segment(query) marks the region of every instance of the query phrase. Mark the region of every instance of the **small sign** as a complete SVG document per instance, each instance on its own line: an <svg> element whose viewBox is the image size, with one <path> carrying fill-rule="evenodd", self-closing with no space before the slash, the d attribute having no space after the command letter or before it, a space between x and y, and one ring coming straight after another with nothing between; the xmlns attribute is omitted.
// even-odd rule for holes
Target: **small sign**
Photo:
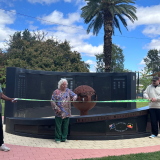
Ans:
<svg viewBox="0 0 160 160"><path fill-rule="evenodd" d="M119 123L114 123L109 125L110 130L114 130L118 132L123 132L129 129L133 129L133 124L132 123L118 122Z"/></svg>

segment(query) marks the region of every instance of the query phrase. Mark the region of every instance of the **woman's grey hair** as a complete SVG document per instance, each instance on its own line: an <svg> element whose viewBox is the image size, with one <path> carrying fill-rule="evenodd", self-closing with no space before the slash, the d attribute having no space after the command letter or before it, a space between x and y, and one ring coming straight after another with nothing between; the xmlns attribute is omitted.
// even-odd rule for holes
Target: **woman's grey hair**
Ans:
<svg viewBox="0 0 160 160"><path fill-rule="evenodd" d="M58 83L58 89L60 89L60 86L65 82L66 82L68 86L68 83L66 79L61 79Z"/></svg>

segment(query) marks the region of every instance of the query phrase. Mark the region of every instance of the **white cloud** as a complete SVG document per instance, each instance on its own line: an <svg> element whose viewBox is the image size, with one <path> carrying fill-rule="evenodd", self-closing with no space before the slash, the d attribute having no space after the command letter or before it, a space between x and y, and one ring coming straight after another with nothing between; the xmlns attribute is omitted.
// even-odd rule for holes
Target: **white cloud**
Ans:
<svg viewBox="0 0 160 160"><path fill-rule="evenodd" d="M10 38L9 37L9 35L11 35L16 31L14 30L13 30L7 27L3 28L0 28L0 42L5 40L6 39Z"/></svg>
<svg viewBox="0 0 160 160"><path fill-rule="evenodd" d="M45 30L43 31L48 32L48 38L50 38L53 34L53 37L57 37L55 38L62 41L66 40L69 41L71 46L72 46L72 51L77 51L81 53L83 53L83 55L91 56L91 57L95 56L95 54L104 52L103 51L103 45L94 46L84 41L92 36L92 34L88 34L88 36L85 31L76 29L74 28L72 29L65 26L58 26L56 29L54 26L53 30Z"/></svg>
<svg viewBox="0 0 160 160"><path fill-rule="evenodd" d="M147 6L148 7L138 6L136 4L137 10L136 16L138 17L138 21L137 19L133 24L130 20L126 20L129 22L127 22L129 26L130 29L135 29L137 26L142 25L146 25L159 24L160 26L160 18L157 17L160 17L160 11L159 13L160 8L160 4L158 5L154 5L149 7Z"/></svg>
<svg viewBox="0 0 160 160"><path fill-rule="evenodd" d="M96 72L96 68L97 64L95 61L88 59L90 60L85 61L86 64L87 62L90 66L90 70L89 68L90 72Z"/></svg>
<svg viewBox="0 0 160 160"><path fill-rule="evenodd" d="M0 48L4 48L4 44L5 46L4 42L0 42Z"/></svg>
<svg viewBox="0 0 160 160"><path fill-rule="evenodd" d="M156 39L152 39L150 43L146 44L143 48L144 49L155 49L160 50L160 38Z"/></svg>
<svg viewBox="0 0 160 160"><path fill-rule="evenodd" d="M155 37L160 35L160 11L160 4L158 5L154 5L147 7L140 6L136 6L137 8L137 12L136 14L138 18L138 21L136 21L133 23L132 23L128 20L127 19L128 23L130 29L134 29L138 26L143 25L145 26L144 30L142 32L143 34L152 38L155 38ZM155 39L152 39L150 43L146 44L143 48L144 49L160 49L160 38Z"/></svg>
<svg viewBox="0 0 160 160"><path fill-rule="evenodd" d="M103 45L93 46L91 44L85 43L84 42L82 43L80 44L82 45L76 46L73 48L79 52L82 52L86 54L87 56L91 56L92 57L96 55L94 54L102 53L103 51Z"/></svg>
<svg viewBox="0 0 160 160"><path fill-rule="evenodd" d="M14 4L8 0L0 0L0 3L2 3L3 3L9 6L10 7L14 7ZM1 7L2 5L1 4L0 5Z"/></svg>
<svg viewBox="0 0 160 160"><path fill-rule="evenodd" d="M77 6L78 4L78 9L81 10L81 8L87 5L87 2L83 0L75 0L77 1L76 4Z"/></svg>
<svg viewBox="0 0 160 160"><path fill-rule="evenodd" d="M35 22L33 21L26 20L27 23L32 24Z"/></svg>
<svg viewBox="0 0 160 160"><path fill-rule="evenodd" d="M35 26L31 24L29 26L30 31L31 30L37 30L38 28L38 26Z"/></svg>
<svg viewBox="0 0 160 160"><path fill-rule="evenodd" d="M138 65L138 70L140 73L140 77L142 72L143 73L144 73L144 69L146 66L145 61L144 63L144 58L146 58L145 56Z"/></svg>
<svg viewBox="0 0 160 160"><path fill-rule="evenodd" d="M96 65L91 65L90 70L89 68L90 72L96 72L97 65L95 64Z"/></svg>
<svg viewBox="0 0 160 160"><path fill-rule="evenodd" d="M87 35L87 34L84 35L85 30L84 30L83 26L79 26L73 25L71 27L69 26L62 26L60 25L56 27L51 28L53 29L51 30L55 30L59 32L62 32L71 34L82 33L81 38L88 38L92 35L90 34Z"/></svg>
<svg viewBox="0 0 160 160"><path fill-rule="evenodd" d="M70 13L69 13L65 19L63 13L55 10L50 14L46 16L43 16L43 20L44 19L48 21L53 21L56 23L57 23L54 27L45 30L49 33L50 36L51 34L55 37L58 37L59 40L64 41L65 39L69 41L70 41L71 46L73 47L72 50L73 51L75 50L88 56L95 56L95 54L104 52L103 51L103 45L101 44L97 46L94 46L84 41L92 36L92 33L88 34L87 35L85 28L84 30L83 26L78 26L73 23L81 21L80 20L80 15L78 12ZM46 25L51 25L51 23L42 22L40 22ZM61 23L68 26L59 25L57 24L62 24ZM70 26L72 27L69 27Z"/></svg>
<svg viewBox="0 0 160 160"><path fill-rule="evenodd" d="M91 72L96 72L96 68L94 66L88 70Z"/></svg>
<svg viewBox="0 0 160 160"><path fill-rule="evenodd" d="M4 26L8 24L13 24L15 20L15 14L17 13L12 13L15 12L15 10L10 10L13 11L11 14L11 12L6 12L2 10L0 10L0 26Z"/></svg>
<svg viewBox="0 0 160 160"><path fill-rule="evenodd" d="M7 41L9 37L9 35L11 35L16 31L12 29L11 29L5 25L13 24L15 20L15 13L7 12L6 12L2 10L0 10L0 48L4 48L2 49L6 48L4 45L3 41L6 39Z"/></svg>
<svg viewBox="0 0 160 160"><path fill-rule="evenodd" d="M50 4L55 3L61 1L61 0L28 0L28 2L33 3L47 4ZM77 4L81 3L83 0L63 0L65 2L70 2L68 3L72 2L75 2Z"/></svg>
<svg viewBox="0 0 160 160"><path fill-rule="evenodd" d="M71 0L63 0L66 2L71 2Z"/></svg>
<svg viewBox="0 0 160 160"><path fill-rule="evenodd" d="M152 38L160 35L160 25L149 25L146 27L145 28L145 29L141 32L147 36L151 37Z"/></svg>
<svg viewBox="0 0 160 160"><path fill-rule="evenodd" d="M138 64L141 65L145 65L145 63L143 59L142 59L140 63Z"/></svg>
<svg viewBox="0 0 160 160"><path fill-rule="evenodd" d="M33 25L34 21L32 21L26 20L26 24L28 25L29 23L28 29L32 31L35 30L36 30L40 27Z"/></svg>
<svg viewBox="0 0 160 160"><path fill-rule="evenodd" d="M56 10L54 11L49 15L45 16L42 17L42 19L46 20L46 21L41 21L42 24L52 25L58 23L56 24L70 25L74 23L74 22L78 22L80 19L80 14L77 12L73 13L69 13L68 16L68 18L64 18L64 17L63 13ZM45 22L47 21L48 21L49 22ZM55 23L52 23L53 22Z"/></svg>
<svg viewBox="0 0 160 160"><path fill-rule="evenodd" d="M4 41L7 40L9 40L9 35L13 35L16 31L7 27L3 28L0 28L0 49L1 47L3 51L4 50L7 48L8 48L8 47Z"/></svg>
<svg viewBox="0 0 160 160"><path fill-rule="evenodd" d="M123 49L127 48L125 46L121 46L118 44L116 44L117 46Z"/></svg>
<svg viewBox="0 0 160 160"><path fill-rule="evenodd" d="M59 1L60 0L28 0L28 2L32 3L36 3L45 4L45 3L48 4L55 3Z"/></svg>
<svg viewBox="0 0 160 160"><path fill-rule="evenodd" d="M91 65L96 65L96 62L92 60L88 60L84 62L87 63Z"/></svg>

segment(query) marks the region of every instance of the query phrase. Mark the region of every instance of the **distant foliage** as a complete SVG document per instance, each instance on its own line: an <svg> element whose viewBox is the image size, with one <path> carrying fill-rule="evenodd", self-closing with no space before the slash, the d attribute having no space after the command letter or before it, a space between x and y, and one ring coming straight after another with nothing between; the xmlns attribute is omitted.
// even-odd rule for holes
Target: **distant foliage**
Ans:
<svg viewBox="0 0 160 160"><path fill-rule="evenodd" d="M146 66L143 71L142 69L143 73L141 72L139 72L143 75L139 78L140 85L141 83L143 85L142 89L144 90L148 87L147 86L151 84L151 79L154 77L148 76L146 76L151 74L151 72L152 68L148 69Z"/></svg>
<svg viewBox="0 0 160 160"><path fill-rule="evenodd" d="M76 51L71 51L71 47L68 41L66 39L64 42L60 42L52 38L50 39L46 39L46 34L43 32L41 33L37 31L33 33L32 35L28 29L25 29L25 31L21 33L22 32L15 32L6 43L9 47L8 48L4 53L1 49L0 52L0 73L4 79L6 75L6 67L16 67L30 69L35 70L54 71L81 72L89 72L90 65L82 61L81 54Z"/></svg>
<svg viewBox="0 0 160 160"><path fill-rule="evenodd" d="M5 85L6 79L6 69L5 62L6 60L2 50L0 48L0 83L2 88L5 88L6 83Z"/></svg>
<svg viewBox="0 0 160 160"><path fill-rule="evenodd" d="M155 73L160 71L160 49L159 51L156 49L151 49L153 50L149 50L147 54L147 56L148 57L144 58L144 61L148 69L152 68L152 73Z"/></svg>
<svg viewBox="0 0 160 160"><path fill-rule="evenodd" d="M114 44L112 44L112 51L111 66L111 72L131 72L130 70L126 69L124 69L124 57L123 50L118 46ZM96 71L99 72L105 72L104 54L102 53L100 54L96 54L95 57L96 55L97 64Z"/></svg>
<svg viewBox="0 0 160 160"><path fill-rule="evenodd" d="M89 72L89 64L87 64L83 61L81 61L81 54L76 51L71 51L71 47L68 41L60 42L56 41L53 39L44 40L45 36L43 32L40 36L39 32L38 34L34 33L33 37L30 32L26 29L21 35L21 32L17 32L12 36L10 36L10 40L6 43L8 43L9 47L5 55L7 58L6 66L7 64L7 66L24 68L36 70L53 71L58 71L79 72Z"/></svg>

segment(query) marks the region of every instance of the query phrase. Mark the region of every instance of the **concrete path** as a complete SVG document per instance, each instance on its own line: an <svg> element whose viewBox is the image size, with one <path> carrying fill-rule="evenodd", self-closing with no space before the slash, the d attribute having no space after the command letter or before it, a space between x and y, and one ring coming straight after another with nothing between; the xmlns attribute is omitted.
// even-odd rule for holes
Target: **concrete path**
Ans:
<svg viewBox="0 0 160 160"><path fill-rule="evenodd" d="M4 132L4 139L6 146L10 147L12 151L6 152L4 152L0 151L0 160L11 160L9 159L16 160L68 160L86 158L104 157L105 156L119 155L135 153L139 153L144 152L142 153L158 151L160 150L160 134L157 138L151 139L147 137L143 138L128 139L120 140L110 140L94 141L76 140L72 140L68 143L63 142L59 144L56 144L54 140L50 139L31 138L27 137L18 136L10 134ZM4 129L5 132L5 125L3 125Z"/></svg>

